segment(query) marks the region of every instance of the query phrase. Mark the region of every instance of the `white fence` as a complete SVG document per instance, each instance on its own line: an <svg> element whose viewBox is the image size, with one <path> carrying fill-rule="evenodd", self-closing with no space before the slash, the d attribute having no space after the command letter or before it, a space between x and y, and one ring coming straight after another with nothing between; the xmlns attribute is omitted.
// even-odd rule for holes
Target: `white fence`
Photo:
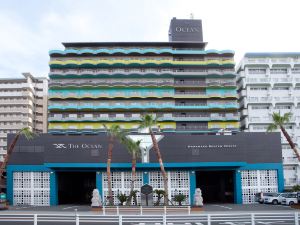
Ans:
<svg viewBox="0 0 300 225"><path fill-rule="evenodd" d="M299 218L298 211L294 213L247 213L225 214L206 214L184 215L165 215L167 214L159 215L101 215L59 214L0 214L0 224L6 224L6 222L26 222L27 225L30 221L34 225L44 224L46 222L49 224L58 224L71 223L76 225L80 225L82 223L107 224L116 224L120 225L125 224L160 224L164 225L171 224L192 224L203 225L226 224L234 225L249 224L253 225L260 224L292 224L299 225Z"/></svg>

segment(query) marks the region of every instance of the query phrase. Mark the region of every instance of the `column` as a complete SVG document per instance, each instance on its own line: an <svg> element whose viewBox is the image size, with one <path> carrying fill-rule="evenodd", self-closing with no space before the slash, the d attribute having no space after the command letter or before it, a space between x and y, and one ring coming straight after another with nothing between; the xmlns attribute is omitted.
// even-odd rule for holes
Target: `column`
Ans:
<svg viewBox="0 0 300 225"><path fill-rule="evenodd" d="M193 199L196 187L196 172L194 171L189 171L190 185L189 183L190 187L190 205L193 205Z"/></svg>
<svg viewBox="0 0 300 225"><path fill-rule="evenodd" d="M102 172L98 171L96 173L96 187L99 191L100 196L101 196L103 202L103 196L104 198L103 194L103 190L102 177Z"/></svg>
<svg viewBox="0 0 300 225"><path fill-rule="evenodd" d="M57 176L55 171L51 171L50 174L50 203L51 207L53 205L58 205L58 191Z"/></svg>
<svg viewBox="0 0 300 225"><path fill-rule="evenodd" d="M239 170L235 170L234 175L234 202L237 204L241 204L243 203L242 196L242 188L241 175L241 171Z"/></svg>

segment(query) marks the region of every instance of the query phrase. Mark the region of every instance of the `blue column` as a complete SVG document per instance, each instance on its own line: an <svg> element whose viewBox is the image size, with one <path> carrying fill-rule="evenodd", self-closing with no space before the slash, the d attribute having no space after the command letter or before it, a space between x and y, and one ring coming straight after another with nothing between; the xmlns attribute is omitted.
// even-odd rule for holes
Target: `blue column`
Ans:
<svg viewBox="0 0 300 225"><path fill-rule="evenodd" d="M10 205L13 205L13 172L10 166L7 166L7 190L6 192L7 196L7 200L8 200Z"/></svg>
<svg viewBox="0 0 300 225"><path fill-rule="evenodd" d="M278 192L283 192L284 190L284 177L283 168L282 164L281 164L278 169L277 171L278 183Z"/></svg>
<svg viewBox="0 0 300 225"><path fill-rule="evenodd" d="M143 185L148 184L149 184L149 171L143 171Z"/></svg>
<svg viewBox="0 0 300 225"><path fill-rule="evenodd" d="M194 171L189 171L190 183L190 205L193 205L193 197L195 192L196 186L196 172Z"/></svg>
<svg viewBox="0 0 300 225"><path fill-rule="evenodd" d="M234 179L234 202L237 204L241 204L243 203L242 198L242 187L241 178L241 174L240 170L235 170Z"/></svg>
<svg viewBox="0 0 300 225"><path fill-rule="evenodd" d="M51 171L50 174L50 203L51 207L53 205L58 205L58 191L57 176L55 171Z"/></svg>
<svg viewBox="0 0 300 225"><path fill-rule="evenodd" d="M102 172L97 171L96 174L96 188L98 189L100 194L103 200L103 191L102 176Z"/></svg>

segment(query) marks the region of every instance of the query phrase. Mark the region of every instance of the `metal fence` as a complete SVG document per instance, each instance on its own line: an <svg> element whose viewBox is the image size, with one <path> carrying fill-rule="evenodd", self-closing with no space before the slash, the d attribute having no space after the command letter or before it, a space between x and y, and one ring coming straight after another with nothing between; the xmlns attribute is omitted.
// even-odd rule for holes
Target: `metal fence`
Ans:
<svg viewBox="0 0 300 225"><path fill-rule="evenodd" d="M174 224L182 224L189 225L187 224L204 225L224 224L231 225L240 225L277 224L286 224L284 225L292 224L299 225L299 218L298 211L294 213L243 213L221 214L210 214L172 215L120 215L101 215L67 214L0 214L0 224L5 224L8 222L27 222L26 224L38 225L47 222L47 224L72 224L77 225L90 223L91 224L115 224L119 225L128 224L144 224L142 225L151 224L159 224L163 225Z"/></svg>

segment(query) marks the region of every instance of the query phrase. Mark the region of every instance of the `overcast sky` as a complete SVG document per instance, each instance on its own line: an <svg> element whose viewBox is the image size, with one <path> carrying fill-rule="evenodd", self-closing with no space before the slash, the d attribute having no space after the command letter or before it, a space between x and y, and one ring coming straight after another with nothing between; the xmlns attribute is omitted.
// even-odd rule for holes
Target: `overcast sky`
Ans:
<svg viewBox="0 0 300 225"><path fill-rule="evenodd" d="M300 0L192 0L63 0L0 0L0 77L20 77L22 72L30 72L35 76L47 76L49 70L48 65L49 60L48 51L52 49L64 49L60 42L89 41L99 42L114 41L168 41L168 31L170 20L174 17L181 19L188 19L193 12L195 19L202 19L204 40L208 44L207 49L216 49L220 50L229 49L236 51L235 59L238 64L245 52L286 51L300 52Z"/></svg>

